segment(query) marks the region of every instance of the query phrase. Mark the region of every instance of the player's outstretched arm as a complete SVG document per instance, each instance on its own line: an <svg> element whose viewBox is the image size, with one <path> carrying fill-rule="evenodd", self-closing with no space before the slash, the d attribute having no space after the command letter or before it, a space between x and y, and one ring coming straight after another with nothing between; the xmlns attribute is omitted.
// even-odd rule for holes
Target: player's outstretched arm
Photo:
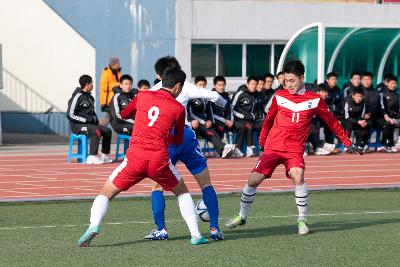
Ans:
<svg viewBox="0 0 400 267"><path fill-rule="evenodd" d="M184 134L185 116L186 113L183 107L180 113L175 122L174 129L175 127L175 133L171 140L173 145L178 145L182 143Z"/></svg>
<svg viewBox="0 0 400 267"><path fill-rule="evenodd" d="M321 97L316 110L317 115L328 125L328 126L336 136L344 145L346 147L352 152L356 152L362 155L363 155L363 153L360 149L353 145L348 136L346 132L343 128L339 122L329 110L329 109L326 104L322 98Z"/></svg>
<svg viewBox="0 0 400 267"><path fill-rule="evenodd" d="M268 105L270 106L266 117L263 123L263 124L259 139L259 143L262 150L263 150L265 143L267 137L269 132L273 125L274 120L278 111L278 107L275 96L273 96L270 101L271 103Z"/></svg>
<svg viewBox="0 0 400 267"><path fill-rule="evenodd" d="M134 119L136 111L136 106L137 100L139 96L139 95L134 98L133 99L121 112L121 118L125 120L128 119Z"/></svg>
<svg viewBox="0 0 400 267"><path fill-rule="evenodd" d="M218 106L222 108L225 108L227 101L216 92L212 91L202 88L200 88L195 85L191 83L185 82L184 85L184 90L187 90L187 92L189 99L192 99L201 98L205 100L213 102Z"/></svg>

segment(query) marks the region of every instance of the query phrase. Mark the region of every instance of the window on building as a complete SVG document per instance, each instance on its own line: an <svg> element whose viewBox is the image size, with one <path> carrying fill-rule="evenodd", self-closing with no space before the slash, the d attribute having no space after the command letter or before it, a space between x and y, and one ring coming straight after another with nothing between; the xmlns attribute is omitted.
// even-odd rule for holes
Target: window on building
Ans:
<svg viewBox="0 0 400 267"><path fill-rule="evenodd" d="M242 77L242 44L220 44L219 46L218 65L219 63L218 70L218 74L228 77Z"/></svg>
<svg viewBox="0 0 400 267"><path fill-rule="evenodd" d="M246 46L246 76L261 76L270 71L271 46L269 45L250 44Z"/></svg>
<svg viewBox="0 0 400 267"><path fill-rule="evenodd" d="M192 44L191 55L191 68L192 76L205 75L203 76L211 77L215 76L216 72L216 44Z"/></svg>

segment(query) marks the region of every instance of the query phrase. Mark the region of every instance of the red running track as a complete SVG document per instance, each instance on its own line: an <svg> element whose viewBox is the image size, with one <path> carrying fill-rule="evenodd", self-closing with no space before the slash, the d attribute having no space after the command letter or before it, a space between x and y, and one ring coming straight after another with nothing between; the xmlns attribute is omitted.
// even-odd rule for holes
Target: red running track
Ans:
<svg viewBox="0 0 400 267"><path fill-rule="evenodd" d="M98 192L105 180L118 165L117 163L104 165L89 165L74 163L68 164L62 151L52 151L38 155L34 153L9 152L0 153L0 201L17 201L63 199L88 198L93 198ZM372 153L364 156L354 155L311 156L305 157L306 165L306 178L309 188L317 190L322 189L385 188L400 187L400 154L386 154ZM208 162L213 184L218 193L239 192L247 179L250 172L258 158L249 158L224 160L213 158L208 160ZM259 187L259 191L283 191L292 190L291 181L285 177L284 170L281 165L275 172L272 178L266 181ZM150 180L146 179L128 191L121 194L125 196L148 196L151 189ZM178 164L178 169L183 176L191 192L200 193L197 183L182 164Z"/></svg>

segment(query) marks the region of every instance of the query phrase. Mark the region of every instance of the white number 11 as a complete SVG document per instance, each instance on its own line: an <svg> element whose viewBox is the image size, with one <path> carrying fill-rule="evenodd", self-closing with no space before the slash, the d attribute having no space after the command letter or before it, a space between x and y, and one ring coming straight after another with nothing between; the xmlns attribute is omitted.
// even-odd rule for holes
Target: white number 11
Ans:
<svg viewBox="0 0 400 267"><path fill-rule="evenodd" d="M148 126L153 126L159 115L159 108L155 106L154 106L150 108L148 112L148 117L151 121L149 122Z"/></svg>
<svg viewBox="0 0 400 267"><path fill-rule="evenodd" d="M298 123L299 121L299 113L292 113L292 122L294 122Z"/></svg>

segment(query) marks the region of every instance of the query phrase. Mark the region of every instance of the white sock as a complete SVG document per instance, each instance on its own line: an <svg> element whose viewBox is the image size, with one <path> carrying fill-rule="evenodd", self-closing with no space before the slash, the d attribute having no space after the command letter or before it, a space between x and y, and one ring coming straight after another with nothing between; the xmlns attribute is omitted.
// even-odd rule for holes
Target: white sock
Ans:
<svg viewBox="0 0 400 267"><path fill-rule="evenodd" d="M90 220L90 224L89 227L99 226L107 211L109 204L109 200L106 196L102 195L98 195L93 202L91 210Z"/></svg>
<svg viewBox="0 0 400 267"><path fill-rule="evenodd" d="M256 188L248 186L247 182L244 187L241 195L240 210L239 215L244 219L246 219L248 214L248 210L253 202L255 198L256 194Z"/></svg>
<svg viewBox="0 0 400 267"><path fill-rule="evenodd" d="M195 209L195 206L191 196L188 192L178 196L178 200L181 214L185 221L190 231L191 235L197 238L201 238L201 234L198 227L198 221Z"/></svg>
<svg viewBox="0 0 400 267"><path fill-rule="evenodd" d="M304 184L296 186L295 187L295 197L296 203L298 210L299 214L298 216L298 220L307 220L307 199L308 195L307 190L307 186L304 182Z"/></svg>

